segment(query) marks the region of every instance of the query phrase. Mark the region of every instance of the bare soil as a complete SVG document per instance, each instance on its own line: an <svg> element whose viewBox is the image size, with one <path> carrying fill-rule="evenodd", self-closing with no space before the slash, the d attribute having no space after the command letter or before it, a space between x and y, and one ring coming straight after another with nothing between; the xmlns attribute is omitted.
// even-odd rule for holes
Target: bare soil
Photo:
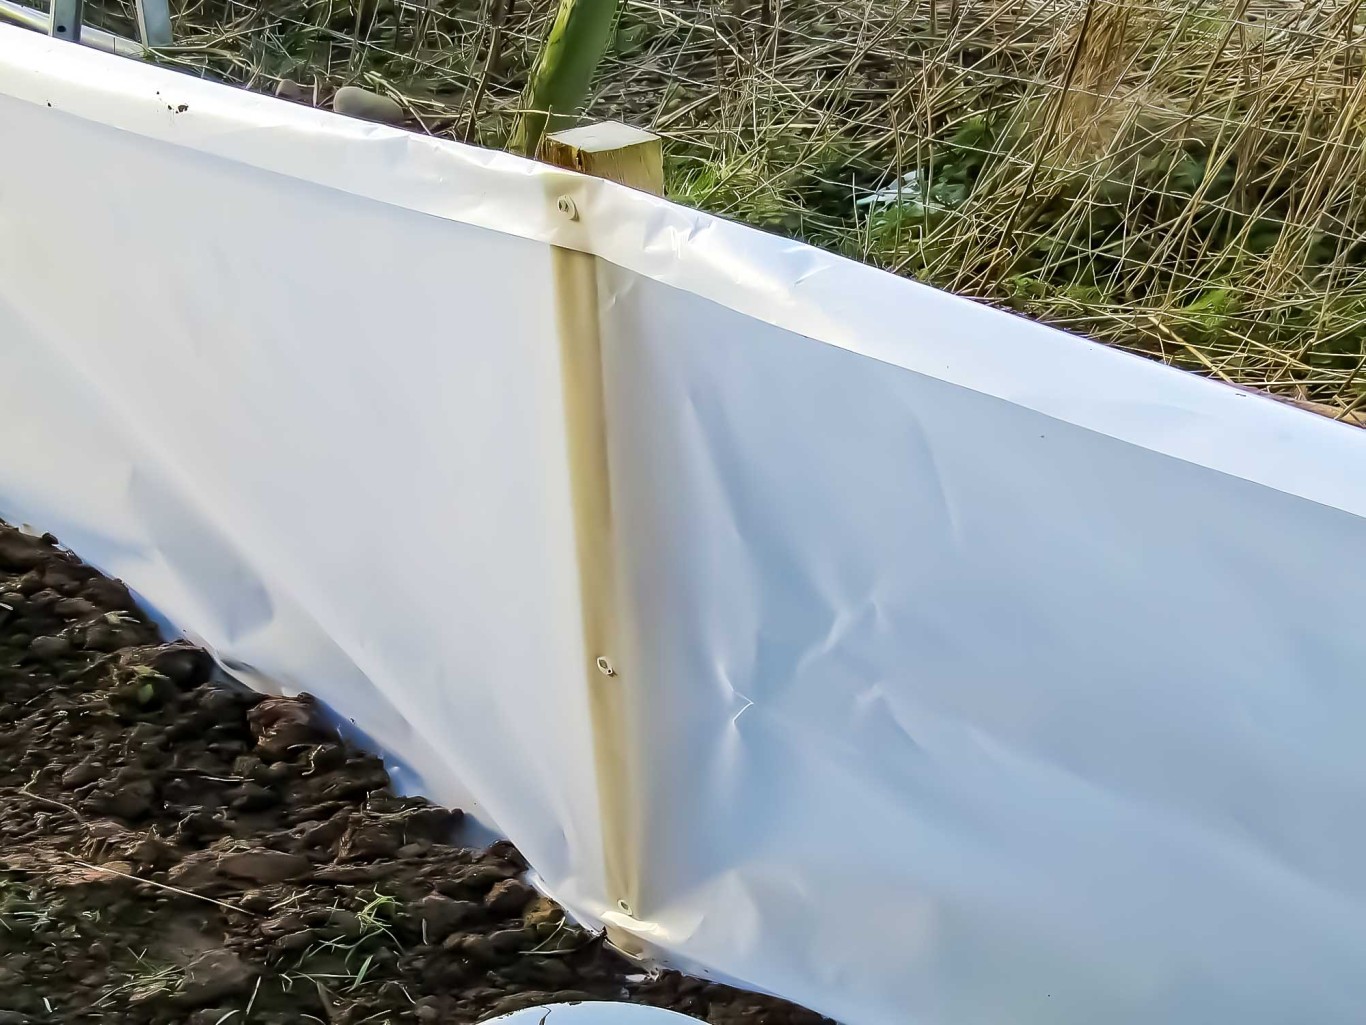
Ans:
<svg viewBox="0 0 1366 1025"><path fill-rule="evenodd" d="M567 922L560 908L524 882L526 863L509 842L475 850L449 843L461 814L418 798L394 796L381 760L349 747L321 725L312 699L264 698L214 681L210 657L186 643L165 643L121 583L105 578L45 537L33 538L0 523L0 1022L188 1023L195 1025L397 1022L474 1022L537 1003L621 998L675 1009L720 1025L821 1025L820 1016L785 1003L670 972L650 973L616 955L599 937Z"/></svg>

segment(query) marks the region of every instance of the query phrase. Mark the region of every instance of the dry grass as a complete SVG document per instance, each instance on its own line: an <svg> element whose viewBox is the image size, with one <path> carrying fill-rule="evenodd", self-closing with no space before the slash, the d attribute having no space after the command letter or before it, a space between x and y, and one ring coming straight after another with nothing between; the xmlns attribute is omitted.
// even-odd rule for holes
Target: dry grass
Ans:
<svg viewBox="0 0 1366 1025"><path fill-rule="evenodd" d="M810 240L923 280L1223 379L1325 404L1347 419L1366 406L1366 188L1366 44L1360 0L625 0L623 14L589 115L618 116L668 136L671 192L683 201ZM341 84L361 83L396 96L425 130L499 146L509 131L525 75L554 5L552 0L462 0L428 7L385 0L186 0L177 17L178 43L161 61L265 90L284 78L306 83L319 103ZM857 205L870 190L901 181L900 193L885 203ZM108 23L128 25L127 11L113 7Z"/></svg>

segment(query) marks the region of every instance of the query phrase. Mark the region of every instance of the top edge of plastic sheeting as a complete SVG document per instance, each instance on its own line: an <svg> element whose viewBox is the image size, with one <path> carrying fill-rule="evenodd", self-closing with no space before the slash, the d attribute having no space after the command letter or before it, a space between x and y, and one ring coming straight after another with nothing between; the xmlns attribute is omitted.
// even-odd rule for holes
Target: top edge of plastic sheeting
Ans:
<svg viewBox="0 0 1366 1025"><path fill-rule="evenodd" d="M1366 516L1366 436L1359 429L1072 335L816 249L616 185L507 154L376 125L110 55L0 24L0 93L142 136L422 213L585 252L794 333L1010 402L1099 433L1336 508ZM556 199L571 196L578 219L559 213Z"/></svg>

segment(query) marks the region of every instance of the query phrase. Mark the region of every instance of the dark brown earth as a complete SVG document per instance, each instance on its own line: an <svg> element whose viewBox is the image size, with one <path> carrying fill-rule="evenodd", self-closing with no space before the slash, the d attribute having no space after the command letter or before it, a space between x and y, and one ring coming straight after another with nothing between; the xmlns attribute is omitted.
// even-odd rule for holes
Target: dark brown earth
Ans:
<svg viewBox="0 0 1366 1025"><path fill-rule="evenodd" d="M262 698L211 681L208 655L183 643L164 644L122 584L103 577L54 544L0 525L0 1025L23 1022L182 1023L205 1025L392 1022L465 1023L542 1002L622 998L679 1010L716 1023L820 1025L820 1016L771 999L667 972L649 974L615 954L598 937L566 922L559 908L522 881L526 863L506 841L480 851L448 844L461 813L393 794L380 760L348 747L318 724L311 699Z"/></svg>

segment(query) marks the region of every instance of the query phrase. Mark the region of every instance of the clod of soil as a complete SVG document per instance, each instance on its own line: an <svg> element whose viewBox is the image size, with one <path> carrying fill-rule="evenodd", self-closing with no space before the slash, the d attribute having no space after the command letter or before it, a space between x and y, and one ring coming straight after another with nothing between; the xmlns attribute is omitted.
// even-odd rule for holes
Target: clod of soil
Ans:
<svg viewBox="0 0 1366 1025"><path fill-rule="evenodd" d="M785 1003L669 972L647 974L606 947L601 938L569 923L556 905L522 881L527 865L507 841L476 851L448 843L461 813L393 794L380 760L346 746L320 726L312 699L264 698L213 682L209 656L189 644L164 643L122 584L105 578L54 544L0 524L0 921L0 1022L188 1023L192 1025L359 1025L363 1022L466 1023L544 1002L622 998L678 1010L720 1025L821 1025L820 1016Z"/></svg>

